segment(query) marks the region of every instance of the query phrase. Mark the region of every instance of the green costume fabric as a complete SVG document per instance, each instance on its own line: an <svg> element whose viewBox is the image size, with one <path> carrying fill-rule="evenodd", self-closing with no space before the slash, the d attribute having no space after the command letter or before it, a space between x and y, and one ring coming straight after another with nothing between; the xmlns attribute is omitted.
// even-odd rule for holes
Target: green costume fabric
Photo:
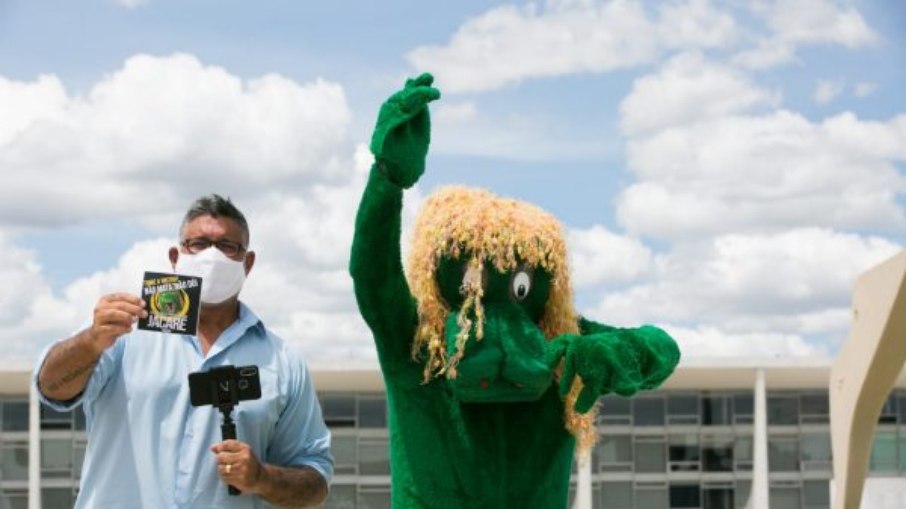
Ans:
<svg viewBox="0 0 906 509"><path fill-rule="evenodd" d="M437 262L436 285L450 311L444 329L447 359L457 358L458 364L426 368L424 359L413 358L413 342L420 324L419 307L404 273L400 247L403 190L415 184L423 173L430 137L428 103L441 97L428 74L410 80L382 106L370 147L375 158L357 215L350 265L359 310L373 333L388 397L393 508L566 508L575 437L564 427L564 399L577 376L585 384L575 401L575 410L582 413L592 408L598 396L613 392L625 396L657 386L671 374L680 357L676 343L659 328L618 329L576 317L576 332L547 339L539 326L554 280L542 266L502 270L489 261L483 261L481 334L467 324L468 340L462 348L463 323L475 323L475 308L463 311L463 292L469 277L468 256L445 257Z"/></svg>

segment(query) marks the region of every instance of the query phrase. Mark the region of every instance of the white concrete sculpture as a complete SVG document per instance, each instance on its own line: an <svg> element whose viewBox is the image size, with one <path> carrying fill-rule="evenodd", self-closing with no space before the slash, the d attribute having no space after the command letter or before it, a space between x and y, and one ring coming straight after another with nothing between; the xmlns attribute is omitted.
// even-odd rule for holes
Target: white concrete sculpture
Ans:
<svg viewBox="0 0 906 509"><path fill-rule="evenodd" d="M879 414L886 399L903 368L906 357L906 284L906 250L860 275L855 283L853 292L852 325L849 338L841 348L832 367L829 387L834 479L833 509L855 509L859 507L869 463L871 445Z"/></svg>

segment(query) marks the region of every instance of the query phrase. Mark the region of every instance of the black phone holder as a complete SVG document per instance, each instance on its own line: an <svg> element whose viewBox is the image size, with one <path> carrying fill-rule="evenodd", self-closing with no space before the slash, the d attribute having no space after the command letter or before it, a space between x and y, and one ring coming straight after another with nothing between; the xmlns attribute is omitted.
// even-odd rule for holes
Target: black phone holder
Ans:
<svg viewBox="0 0 906 509"><path fill-rule="evenodd" d="M222 413L221 435L222 440L236 439L236 427L232 415L232 410L241 401L259 399L261 395L259 374L257 366L243 366L239 367L229 365L214 367L205 372L195 372L188 375L191 402L193 406L213 405ZM242 492L230 484L228 491L230 495L237 495Z"/></svg>

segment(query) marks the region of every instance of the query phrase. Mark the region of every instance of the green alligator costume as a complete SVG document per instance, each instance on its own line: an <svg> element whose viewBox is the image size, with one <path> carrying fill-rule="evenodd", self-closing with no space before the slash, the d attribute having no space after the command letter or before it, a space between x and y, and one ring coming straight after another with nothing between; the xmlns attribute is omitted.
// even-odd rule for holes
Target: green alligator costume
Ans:
<svg viewBox="0 0 906 509"><path fill-rule="evenodd" d="M400 242L403 192L423 175L430 137L428 103L441 96L427 73L410 81L382 105L370 146L375 158L357 215L350 267L359 308L374 337L388 397L393 508L566 508L573 453L577 443L589 447L594 439L592 410L599 395L613 392L625 396L657 386L671 374L680 357L675 342L659 328L620 329L582 319L574 311L566 261L566 250L559 224L545 212L526 203L498 198L485 191L454 187L441 191L427 201L415 229L408 282L402 266Z"/></svg>

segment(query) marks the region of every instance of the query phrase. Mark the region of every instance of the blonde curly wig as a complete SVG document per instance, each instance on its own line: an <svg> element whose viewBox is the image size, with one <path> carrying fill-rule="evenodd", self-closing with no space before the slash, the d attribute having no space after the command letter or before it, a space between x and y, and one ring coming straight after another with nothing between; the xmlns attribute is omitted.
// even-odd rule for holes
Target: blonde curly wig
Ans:
<svg viewBox="0 0 906 509"><path fill-rule="evenodd" d="M548 341L564 333L578 334L578 317L574 308L567 261L566 245L560 224L554 217L536 206L515 200L500 198L485 190L455 186L440 188L425 201L414 229L408 268L410 287L418 305L418 325L412 347L413 358L418 359L424 352L427 356L423 375L426 383L436 376L456 377L456 366L461 358L473 326L477 341L483 337L483 319L481 272L485 262L489 262L500 272L513 271L522 263L542 268L552 276L550 294L539 327ZM464 303L458 316L460 331L457 337L455 354L448 357L444 337L445 324L450 312L440 294L435 275L439 262L444 256L455 260L466 257L469 269L462 287ZM579 416L573 409L573 404L582 385L578 377L565 401L565 426L576 437L581 449L594 444L593 411Z"/></svg>

